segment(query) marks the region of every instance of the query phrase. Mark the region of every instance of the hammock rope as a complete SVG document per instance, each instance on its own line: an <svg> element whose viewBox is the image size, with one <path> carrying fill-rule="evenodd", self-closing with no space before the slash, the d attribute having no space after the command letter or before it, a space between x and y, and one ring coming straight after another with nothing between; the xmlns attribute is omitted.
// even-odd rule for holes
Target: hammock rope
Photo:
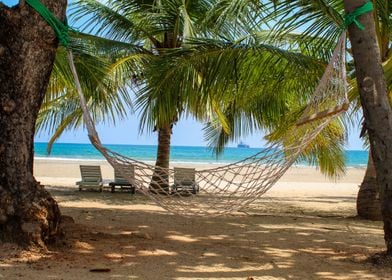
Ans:
<svg viewBox="0 0 392 280"><path fill-rule="evenodd" d="M195 194L190 191L173 192L174 169L165 169L144 163L135 159L121 155L104 147L101 143L88 109L73 60L72 51L68 50L68 58L77 88L90 141L112 166L116 170L131 183L135 185L137 190L149 197L162 207L170 212L186 216L214 216L227 214L244 209L270 189L294 163L309 144L333 118L339 115L342 111L325 116L317 120L291 128L296 131L287 131L288 139L282 142L290 143L284 145L277 143L272 144L255 155L235 163L210 169L196 170L195 178L199 188L199 193ZM340 37L338 44L322 78L313 95L309 104L303 114L303 119L312 114L338 105L348 104L345 62L345 47L346 39L344 31ZM134 169L134 177L127 174L131 165ZM290 135L302 135L296 139L290 139ZM152 190L152 180L153 176L157 182Z"/></svg>
<svg viewBox="0 0 392 280"><path fill-rule="evenodd" d="M345 61L346 34L344 30L341 35L330 61L303 114L295 127L290 128L285 139L282 143L273 143L256 154L238 162L210 169L198 170L194 173L200 191L196 195L190 191L174 191L170 184L174 181L174 169L165 169L150 165L107 149L102 144L97 133L84 96L74 62L72 50L68 48L68 61L74 78L90 141L112 166L117 171L141 192L155 201L158 205L171 212L182 215L213 216L223 215L242 210L270 189L293 164L316 136L337 116L348 109L347 87ZM54 30L61 44L65 46L69 45L69 37L67 37L68 26L60 21L44 6L37 0L26 0L48 23ZM358 21L357 17L372 10L369 2L346 16L345 21L345 26L354 23L361 29L361 25ZM162 184L155 184L151 190L152 178L157 178ZM134 176L129 176L130 165L134 167ZM293 139L293 135L301 135L301 137Z"/></svg>

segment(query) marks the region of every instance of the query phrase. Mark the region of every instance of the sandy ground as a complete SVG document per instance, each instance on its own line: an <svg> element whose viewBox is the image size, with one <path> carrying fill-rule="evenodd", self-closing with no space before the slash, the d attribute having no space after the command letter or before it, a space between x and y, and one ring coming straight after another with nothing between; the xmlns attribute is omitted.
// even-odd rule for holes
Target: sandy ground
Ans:
<svg viewBox="0 0 392 280"><path fill-rule="evenodd" d="M335 182L328 180L312 168L293 168L263 197L252 204L243 212L224 217L186 218L170 214L140 194L98 192L79 192L74 184L79 178L78 161L36 160L35 171L37 178L57 198L63 215L69 216L64 224L66 235L61 244L51 248L46 254L22 251L11 244L0 244L0 279L171 279L175 280L200 279L254 280L259 279L392 279L392 264L375 264L370 257L384 249L382 223L362 220L355 217L355 197L365 169L349 169L346 176ZM113 170L103 162L88 162L101 165L104 178L113 178Z"/></svg>

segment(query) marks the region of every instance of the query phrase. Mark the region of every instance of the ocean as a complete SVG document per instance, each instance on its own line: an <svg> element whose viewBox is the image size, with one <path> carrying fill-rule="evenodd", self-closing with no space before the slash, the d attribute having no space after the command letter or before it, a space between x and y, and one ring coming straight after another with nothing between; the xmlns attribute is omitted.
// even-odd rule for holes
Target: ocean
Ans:
<svg viewBox="0 0 392 280"><path fill-rule="evenodd" d="M172 146L170 158L173 163L178 163L225 164L239 161L260 152L261 148L238 148L230 147L226 148L223 154L218 157L215 156L212 151L205 147L187 146ZM90 144L56 143L53 146L51 154L47 156L46 149L47 143L36 142L34 146L35 150L35 157L41 158L81 159L88 160L103 159L102 155ZM155 162L157 146L147 145L104 145L108 148L121 154L143 161ZM346 159L346 163L348 167L367 167L368 151L347 150L345 153ZM306 166L306 163L300 163L296 164Z"/></svg>

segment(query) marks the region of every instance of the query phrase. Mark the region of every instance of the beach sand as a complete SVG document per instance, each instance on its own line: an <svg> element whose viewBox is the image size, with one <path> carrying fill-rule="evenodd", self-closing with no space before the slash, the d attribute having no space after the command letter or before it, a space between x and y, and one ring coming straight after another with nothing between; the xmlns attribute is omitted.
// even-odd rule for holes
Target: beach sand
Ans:
<svg viewBox="0 0 392 280"><path fill-rule="evenodd" d="M226 279L230 280L271 279L392 279L392 264L377 265L368 258L384 249L382 223L362 220L356 217L355 204L356 195L365 170L360 168L347 169L347 175L336 181L330 181L313 168L291 168L272 189L243 212L222 217L186 218L174 215L155 205L152 201L140 194L97 192L79 192L74 182L80 179L79 164L101 164L103 178L113 179L113 169L104 161L88 161L36 159L35 164L35 176L54 196L58 202L63 215L69 216L64 224L66 235L60 246L51 247L48 253L28 252L22 251L11 244L0 244L0 279L171 279L175 280L196 279ZM194 165L198 170L209 166ZM93 272L94 268L106 271Z"/></svg>

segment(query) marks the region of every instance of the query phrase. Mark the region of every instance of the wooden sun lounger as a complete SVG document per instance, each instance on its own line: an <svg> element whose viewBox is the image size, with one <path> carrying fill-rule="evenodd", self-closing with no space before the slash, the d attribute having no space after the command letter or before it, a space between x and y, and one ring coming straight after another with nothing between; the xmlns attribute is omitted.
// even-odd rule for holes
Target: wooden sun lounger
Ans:
<svg viewBox="0 0 392 280"><path fill-rule="evenodd" d="M199 193L199 188L197 184L196 185L195 174L195 169L193 168L184 168L174 167L174 184L172 185L172 189L174 193L179 192L190 192L195 195L198 191Z"/></svg>
<svg viewBox="0 0 392 280"><path fill-rule="evenodd" d="M94 189L99 190L101 193L103 188L103 183L100 166L86 165L80 165L81 179L82 180L75 183L79 186L79 192L83 189Z"/></svg>
<svg viewBox="0 0 392 280"><path fill-rule="evenodd" d="M114 181L108 183L111 188L111 192L114 193L116 188L116 186L120 186L120 190L129 190L133 195L135 192L135 185L133 181L132 183L132 179L134 180L135 177L134 166L130 165L131 166L124 167L124 170L121 170L124 172L125 169L126 179L118 170L114 169ZM131 181L128 180L131 179Z"/></svg>

